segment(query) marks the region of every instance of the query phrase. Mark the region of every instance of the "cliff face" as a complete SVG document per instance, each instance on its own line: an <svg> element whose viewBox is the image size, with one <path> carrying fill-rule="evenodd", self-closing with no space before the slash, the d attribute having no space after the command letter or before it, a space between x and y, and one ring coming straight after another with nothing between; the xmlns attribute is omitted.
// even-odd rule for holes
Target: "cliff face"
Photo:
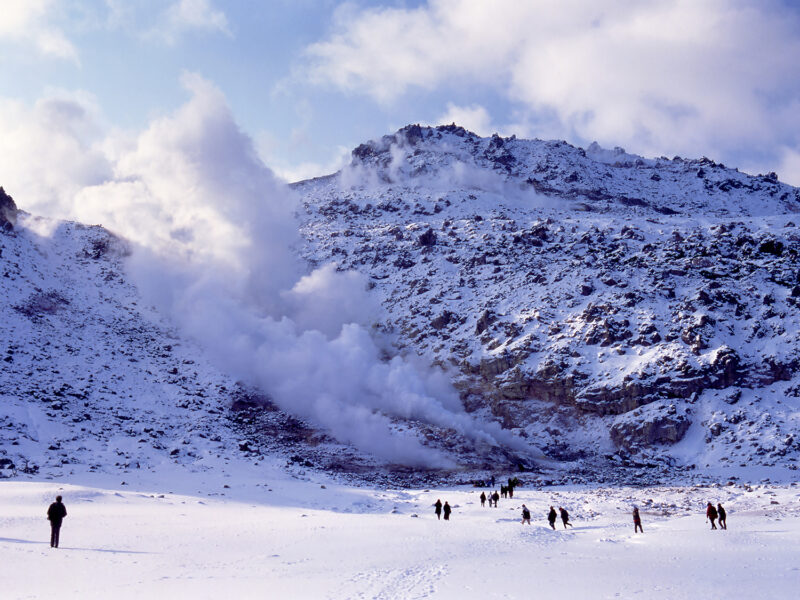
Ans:
<svg viewBox="0 0 800 600"><path fill-rule="evenodd" d="M687 453L701 460L747 461L752 456L774 463L799 450L794 437L800 366L799 190L779 182L774 174L752 177L709 160L647 159L593 145L585 150L560 142L479 137L455 126L428 128L411 126L355 149L351 165L335 176L295 184L305 201L305 257L314 264L331 260L368 274L389 315L382 326L398 335L400 344L450 369L469 408L487 410L556 457L638 453Z"/></svg>
<svg viewBox="0 0 800 600"><path fill-rule="evenodd" d="M6 193L4 189L0 186L0 230L11 230L16 222L17 208L12 197Z"/></svg>

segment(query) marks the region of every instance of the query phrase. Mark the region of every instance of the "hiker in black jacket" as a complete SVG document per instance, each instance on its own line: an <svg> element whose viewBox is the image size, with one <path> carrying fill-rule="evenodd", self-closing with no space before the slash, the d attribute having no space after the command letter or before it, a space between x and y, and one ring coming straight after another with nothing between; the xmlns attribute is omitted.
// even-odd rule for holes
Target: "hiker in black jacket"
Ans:
<svg viewBox="0 0 800 600"><path fill-rule="evenodd" d="M51 524L51 535L50 546L58 549L60 529L63 520L67 515L66 508L62 502L62 498L59 494L54 502L50 505L47 511L47 518Z"/></svg>
<svg viewBox="0 0 800 600"><path fill-rule="evenodd" d="M486 497L487 499L485 492L482 492L480 496L480 500L482 508L483 507L485 507Z"/></svg>
<svg viewBox="0 0 800 600"><path fill-rule="evenodd" d="M633 519L635 530L635 534L637 531L643 533L641 519L638 507L633 507Z"/></svg>
<svg viewBox="0 0 800 600"><path fill-rule="evenodd" d="M531 514L529 509L527 508L525 504L523 504L522 507L522 524L526 524L530 525Z"/></svg>
<svg viewBox="0 0 800 600"><path fill-rule="evenodd" d="M550 525L553 530L555 530L555 523L557 518L557 514L553 506L551 506L548 515L548 520Z"/></svg>
<svg viewBox="0 0 800 600"><path fill-rule="evenodd" d="M568 526L570 527L574 526L569 522L569 515L567 511L567 510L562 507L559 508L559 509L562 522L563 522L565 530Z"/></svg>
<svg viewBox="0 0 800 600"><path fill-rule="evenodd" d="M449 519L451 512L451 508L448 502L446 500L443 507L444 516L444 520L449 520Z"/></svg>
<svg viewBox="0 0 800 600"><path fill-rule="evenodd" d="M707 521L711 521L711 529L716 530L717 528L715 524L715 520L717 519L718 515L717 510L711 502L708 502L707 505L707 513L706 511Z"/></svg>
<svg viewBox="0 0 800 600"><path fill-rule="evenodd" d="M441 519L442 507L442 503L440 499L437 499L437 500L434 506L435 508L435 513L437 517L437 519Z"/></svg>
<svg viewBox="0 0 800 600"><path fill-rule="evenodd" d="M725 530L727 529L726 518L726 512L723 506L719 502L717 506L718 517L718 521L721 529Z"/></svg>

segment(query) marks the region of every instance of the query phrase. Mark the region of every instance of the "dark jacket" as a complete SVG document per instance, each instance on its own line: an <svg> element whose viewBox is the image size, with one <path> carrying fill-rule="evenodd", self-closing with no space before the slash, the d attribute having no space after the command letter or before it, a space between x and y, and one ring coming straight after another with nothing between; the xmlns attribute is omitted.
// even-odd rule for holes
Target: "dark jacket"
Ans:
<svg viewBox="0 0 800 600"><path fill-rule="evenodd" d="M717 508L718 508L718 515L720 520L726 520L726 512L724 508L720 503Z"/></svg>
<svg viewBox="0 0 800 600"><path fill-rule="evenodd" d="M640 514L639 513L638 508L634 508L633 513L633 520L635 524L640 524L641 522Z"/></svg>
<svg viewBox="0 0 800 600"><path fill-rule="evenodd" d="M63 518L67 516L67 511L64 504L57 501L52 503L49 507L47 511L47 517L53 525L57 526L61 524Z"/></svg>
<svg viewBox="0 0 800 600"><path fill-rule="evenodd" d="M451 511L451 507L450 506L446 501L443 508L444 510L444 514L446 517L450 515Z"/></svg>
<svg viewBox="0 0 800 600"><path fill-rule="evenodd" d="M706 514L709 519L713 520L717 518L718 514L716 509L713 505L709 504L707 508L707 512Z"/></svg>
<svg viewBox="0 0 800 600"><path fill-rule="evenodd" d="M442 510L442 503L438 499L434 506L435 508L435 512L436 514L440 514Z"/></svg>
<svg viewBox="0 0 800 600"><path fill-rule="evenodd" d="M522 518L526 520L529 520L531 517L530 511L526 508L522 510Z"/></svg>
<svg viewBox="0 0 800 600"><path fill-rule="evenodd" d="M566 509L561 508L560 510L560 514L562 521L566 523L567 522L569 521L569 517L568 513Z"/></svg>
<svg viewBox="0 0 800 600"><path fill-rule="evenodd" d="M551 509L548 514L548 521L552 523L556 522L557 517L557 513L556 513L555 509Z"/></svg>

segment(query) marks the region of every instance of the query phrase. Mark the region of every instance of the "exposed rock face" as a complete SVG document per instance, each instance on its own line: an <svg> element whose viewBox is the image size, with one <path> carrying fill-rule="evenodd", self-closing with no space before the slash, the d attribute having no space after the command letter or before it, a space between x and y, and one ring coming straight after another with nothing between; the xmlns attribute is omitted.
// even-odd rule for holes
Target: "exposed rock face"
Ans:
<svg viewBox="0 0 800 600"><path fill-rule="evenodd" d="M15 222L16 224L17 209L16 205L11 196L6 193L4 189L0 186L0 231L13 229Z"/></svg>
<svg viewBox="0 0 800 600"><path fill-rule="evenodd" d="M650 405L643 409L637 409L615 419L610 429L610 435L613 442L616 446L629 451L658 444L673 444L681 440L691 425L691 421L687 413L678 411L675 404L665 404L664 402Z"/></svg>
<svg viewBox="0 0 800 600"><path fill-rule="evenodd" d="M683 406L722 400L734 390L752 390L752 414L736 426L756 428L764 396L781 397L783 381L800 390L800 228L800 191L769 176L753 177L708 160L650 159L594 147L584 150L562 142L477 136L457 126L429 128L413 126L359 147L352 158L359 169L372 169L383 186L343 187L336 178L295 184L305 201L305 256L316 263L329 260L370 275L388 314L382 326L399 334L399 343L435 363L452 367L468 407L488 409L506 425L522 430L541 447L564 447L566 431L581 431L598 453L625 429L636 442L618 444L638 448L680 440L689 421L665 416L635 427L616 420L636 410L669 401L681 415ZM331 232L349 230L345 247L336 250ZM787 411L777 428L792 428Z"/></svg>

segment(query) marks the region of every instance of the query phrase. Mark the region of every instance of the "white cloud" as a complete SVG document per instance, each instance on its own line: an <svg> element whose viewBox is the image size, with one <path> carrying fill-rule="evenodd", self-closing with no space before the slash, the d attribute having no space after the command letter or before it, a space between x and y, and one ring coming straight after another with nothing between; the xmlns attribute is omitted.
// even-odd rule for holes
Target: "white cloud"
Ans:
<svg viewBox="0 0 800 600"><path fill-rule="evenodd" d="M792 185L800 187L800 150L796 150L788 148L783 148L781 155L781 160L777 172L781 180Z"/></svg>
<svg viewBox="0 0 800 600"><path fill-rule="evenodd" d="M417 8L357 8L351 5L339 11L331 36L307 48L306 77L314 82L369 95L383 104L397 99L409 89L436 90L489 86L520 108L519 121L569 139L597 140L606 145L622 144L634 151L647 154L706 154L725 158L747 149L769 154L782 144L797 149L796 133L800 128L800 60L800 16L778 1L741 0L737 2L678 0L659 2L568 0L556 3L543 0L499 0L491 3L466 0L431 0Z"/></svg>
<svg viewBox="0 0 800 600"><path fill-rule="evenodd" d="M297 163L292 163L286 159L285 144L280 143L266 132L257 137L257 149L262 160L282 179L287 182L295 182L334 173L350 162L351 150L343 146L336 147L329 160L322 162L304 161Z"/></svg>
<svg viewBox="0 0 800 600"><path fill-rule="evenodd" d="M201 31L211 33L221 33L232 36L227 18L224 12L213 7L209 0L178 0L167 8L160 17L158 25L148 33L148 37L156 38L168 44L174 44L186 33L192 31Z"/></svg>
<svg viewBox="0 0 800 600"><path fill-rule="evenodd" d="M0 15L0 39L5 39L21 44L30 45L43 55L72 61L78 63L78 53L75 47L62 31L52 23L53 15L58 12L56 3L52 0L4 0L2 7L2 15Z"/></svg>
<svg viewBox="0 0 800 600"><path fill-rule="evenodd" d="M453 103L448 103L446 112L436 120L435 125L444 125L455 123L481 136L488 136L499 131L492 124L491 118L486 108L479 105L459 106Z"/></svg>
<svg viewBox="0 0 800 600"><path fill-rule="evenodd" d="M70 93L63 91L54 91L38 101L32 107L18 101L0 98L0 157L0 181L14 196L21 208L63 218L71 214L72 207L68 200L84 187L104 181L112 174L112 166L99 144L101 130L99 112L92 97L85 93Z"/></svg>

